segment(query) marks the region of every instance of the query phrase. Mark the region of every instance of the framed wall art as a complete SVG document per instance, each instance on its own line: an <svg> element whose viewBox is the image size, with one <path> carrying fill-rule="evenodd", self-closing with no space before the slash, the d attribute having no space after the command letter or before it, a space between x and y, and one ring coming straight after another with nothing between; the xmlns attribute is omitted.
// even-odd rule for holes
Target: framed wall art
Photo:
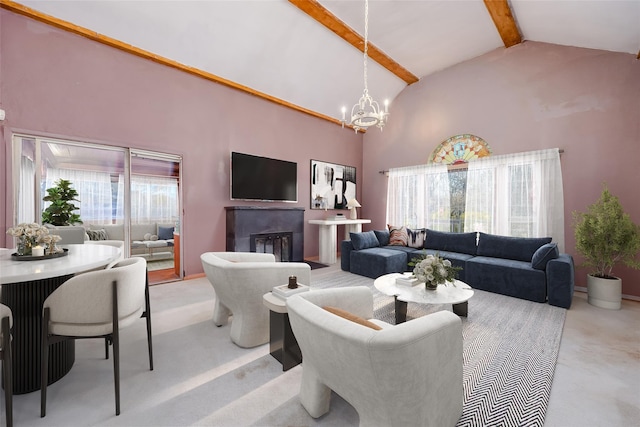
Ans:
<svg viewBox="0 0 640 427"><path fill-rule="evenodd" d="M347 209L347 202L352 199L356 198L356 167L341 165L315 160L311 160L311 209Z"/></svg>

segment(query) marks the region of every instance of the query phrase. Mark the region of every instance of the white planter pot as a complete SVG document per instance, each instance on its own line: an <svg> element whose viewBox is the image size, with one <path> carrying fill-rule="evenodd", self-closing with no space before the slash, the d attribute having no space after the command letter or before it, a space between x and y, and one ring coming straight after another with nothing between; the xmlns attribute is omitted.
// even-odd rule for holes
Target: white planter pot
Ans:
<svg viewBox="0 0 640 427"><path fill-rule="evenodd" d="M589 304L602 308L609 309L621 309L622 282L620 278L606 279L588 275L587 280L588 300Z"/></svg>

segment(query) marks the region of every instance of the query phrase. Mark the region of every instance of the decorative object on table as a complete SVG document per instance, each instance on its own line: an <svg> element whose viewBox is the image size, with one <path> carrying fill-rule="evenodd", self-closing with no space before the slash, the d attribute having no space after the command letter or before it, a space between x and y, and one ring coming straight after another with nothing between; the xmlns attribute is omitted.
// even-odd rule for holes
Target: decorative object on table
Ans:
<svg viewBox="0 0 640 427"><path fill-rule="evenodd" d="M389 100L384 100L384 111L382 111L378 103L372 99L368 92L367 77L368 49L368 9L369 5L368 0L365 0L364 37L363 59L364 77L364 87L363 94L359 100L352 108L348 124L352 126L356 133L361 129L367 130L370 126L375 126L382 130L385 125L389 115L388 110ZM346 107L342 106L342 127L347 122L346 117Z"/></svg>
<svg viewBox="0 0 640 427"><path fill-rule="evenodd" d="M347 206L350 210L350 219L357 219L357 213L356 208L361 207L360 203L354 198L352 198L347 202Z"/></svg>
<svg viewBox="0 0 640 427"><path fill-rule="evenodd" d="M45 244L44 251L44 255L51 255L63 252L62 248L57 247L57 242L62 240L61 236L54 234L48 234L40 237L39 242Z"/></svg>
<svg viewBox="0 0 640 427"><path fill-rule="evenodd" d="M9 229L6 233L18 238L16 254L19 256L32 255L32 248L35 247L43 236L46 236L50 233L48 229L36 223L21 223L16 226Z"/></svg>
<svg viewBox="0 0 640 427"><path fill-rule="evenodd" d="M425 284L426 290L435 290L441 284L446 284L454 281L457 277L457 272L463 269L460 267L454 267L449 260L442 258L438 254L434 255L429 254L413 258L409 265L414 265L413 274L417 280Z"/></svg>
<svg viewBox="0 0 640 427"><path fill-rule="evenodd" d="M405 273L401 276L396 278L396 281L395 281L397 285L408 286L415 286L424 282L420 282L420 281L416 276L411 273Z"/></svg>
<svg viewBox="0 0 640 427"><path fill-rule="evenodd" d="M289 277L288 288L291 289L295 289L298 287L297 278L296 276L291 276Z"/></svg>
<svg viewBox="0 0 640 427"><path fill-rule="evenodd" d="M43 201L51 203L45 209L42 214L42 222L58 226L67 226L82 222L79 215L73 211L80 209L71 202L77 201L78 192L70 186L73 184L69 181L61 178L55 182L56 186L47 189L47 196L43 197Z"/></svg>
<svg viewBox="0 0 640 427"><path fill-rule="evenodd" d="M356 167L340 165L315 160L311 160L311 199L310 203L311 209L347 209L347 202L356 197Z"/></svg>
<svg viewBox="0 0 640 427"><path fill-rule="evenodd" d="M632 222L630 216L624 212L618 198L612 195L605 186L599 200L595 203L589 206L586 213L574 212L574 221L576 245L577 252L584 257L584 265L592 268L592 272L587 276L588 302L594 306L610 309L620 309L621 305L622 285L621 279L612 275L612 270L616 264L622 263L634 269L640 269L640 262L637 258L640 251L640 226Z"/></svg>
<svg viewBox="0 0 640 427"><path fill-rule="evenodd" d="M288 284L277 286L273 288L272 293L273 295L279 297L277 298L285 299L291 296L299 293L309 291L309 286L298 283L296 288L290 288Z"/></svg>

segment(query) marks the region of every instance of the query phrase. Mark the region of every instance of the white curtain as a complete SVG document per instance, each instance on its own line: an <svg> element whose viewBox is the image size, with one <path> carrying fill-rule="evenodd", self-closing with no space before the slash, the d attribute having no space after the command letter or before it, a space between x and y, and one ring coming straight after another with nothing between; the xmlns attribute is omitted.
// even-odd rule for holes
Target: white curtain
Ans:
<svg viewBox="0 0 640 427"><path fill-rule="evenodd" d="M35 197L35 165L33 160L25 156L21 156L20 181L20 185L18 191L18 223L23 223L40 222L40 218L35 218L36 212L34 203Z"/></svg>
<svg viewBox="0 0 640 427"><path fill-rule="evenodd" d="M472 161L468 165L465 215L465 231L480 231L493 234L522 237L551 237L558 245L560 251L564 251L564 206L562 177L559 150L555 149L544 150L488 157Z"/></svg>
<svg viewBox="0 0 640 427"><path fill-rule="evenodd" d="M446 165L419 165L392 169L389 172L387 198L387 224L398 226L404 225L410 228L427 228L444 231L450 231L450 194L448 173Z"/></svg>
<svg viewBox="0 0 640 427"><path fill-rule="evenodd" d="M79 214L82 221L89 224L110 224L112 217L112 194L110 174L102 172L67 169L58 169L48 168L46 171L45 188L50 188L56 185L55 182L59 179L63 179L71 181L72 186L78 193L78 202L73 203L79 207ZM43 210L51 203L43 202ZM45 191L43 197L47 195Z"/></svg>
<svg viewBox="0 0 640 427"><path fill-rule="evenodd" d="M148 223L156 222L163 223L174 223L178 218L178 180L174 178L133 175L131 177L131 224ZM121 206L122 202L118 204Z"/></svg>

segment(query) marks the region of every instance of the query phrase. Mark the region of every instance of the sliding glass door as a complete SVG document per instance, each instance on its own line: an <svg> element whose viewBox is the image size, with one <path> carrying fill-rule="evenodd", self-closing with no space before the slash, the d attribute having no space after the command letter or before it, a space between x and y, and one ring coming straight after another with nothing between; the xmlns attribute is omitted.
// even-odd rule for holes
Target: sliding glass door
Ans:
<svg viewBox="0 0 640 427"><path fill-rule="evenodd" d="M78 194L78 213L91 239L125 240L125 256L141 256L148 260L149 270L167 270L164 281L182 277L179 244L179 229L181 206L180 187L181 157L167 154L102 145L14 134L13 143L14 223L27 222L41 222L42 214L48 204L43 198L59 179L69 180Z"/></svg>

